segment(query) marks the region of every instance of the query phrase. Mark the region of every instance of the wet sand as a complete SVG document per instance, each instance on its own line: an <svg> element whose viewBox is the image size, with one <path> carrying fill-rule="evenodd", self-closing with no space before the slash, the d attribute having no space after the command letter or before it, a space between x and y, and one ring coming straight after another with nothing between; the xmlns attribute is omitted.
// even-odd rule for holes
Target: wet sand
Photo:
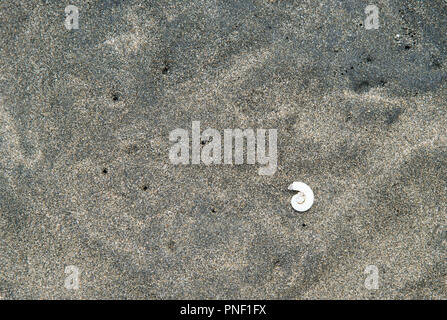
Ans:
<svg viewBox="0 0 447 320"><path fill-rule="evenodd" d="M380 9L380 29L367 31L364 26L366 1L279 1L269 0L237 1L69 1L80 9L79 30L67 30L64 25L66 3L55 1L2 1L0 5L0 240L0 299L447 299L447 2L443 0L423 1L373 1ZM176 128L191 129L192 121L200 121L203 129L249 128L278 129L278 168L273 176L259 176L258 165L171 165L169 133ZM300 180L312 187L316 200L309 212L299 213L291 208L289 184ZM66 266L75 265L80 271L79 290L69 290L64 286ZM379 288L371 291L364 287L366 266L378 266Z"/></svg>

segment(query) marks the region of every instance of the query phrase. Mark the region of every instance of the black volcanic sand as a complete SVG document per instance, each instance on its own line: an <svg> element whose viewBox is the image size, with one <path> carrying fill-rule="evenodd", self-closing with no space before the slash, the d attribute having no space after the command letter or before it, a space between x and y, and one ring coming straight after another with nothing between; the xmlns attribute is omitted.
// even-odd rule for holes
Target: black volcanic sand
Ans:
<svg viewBox="0 0 447 320"><path fill-rule="evenodd" d="M366 1L197 0L193 1L69 1L80 8L79 30L66 30L64 8L68 3L57 1L4 1L0 2L1 75L0 118L0 297L4 299L194 299L198 298L309 299L446 299L447 295L447 0L373 0L380 9L380 29L364 30ZM169 160L169 133L178 127L190 130L192 121L200 121L202 129L250 128L278 129L278 169L273 176L258 176L259 165L173 165ZM286 189L294 181L304 181L315 193L315 205L306 213L295 212L289 203L293 193ZM77 266L81 273L79 290L66 290L64 268L69 265ZM379 290L366 290L364 269L370 264L379 268Z"/></svg>

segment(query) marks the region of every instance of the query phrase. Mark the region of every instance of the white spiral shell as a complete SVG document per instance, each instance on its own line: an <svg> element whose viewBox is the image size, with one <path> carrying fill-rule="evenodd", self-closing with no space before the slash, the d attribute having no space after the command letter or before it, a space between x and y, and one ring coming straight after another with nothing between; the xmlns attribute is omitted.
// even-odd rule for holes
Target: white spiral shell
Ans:
<svg viewBox="0 0 447 320"><path fill-rule="evenodd" d="M306 184L302 182L293 182L287 189L299 192L291 198L291 204L294 209L299 212L304 212L308 210L312 207L314 200L314 194L311 188Z"/></svg>

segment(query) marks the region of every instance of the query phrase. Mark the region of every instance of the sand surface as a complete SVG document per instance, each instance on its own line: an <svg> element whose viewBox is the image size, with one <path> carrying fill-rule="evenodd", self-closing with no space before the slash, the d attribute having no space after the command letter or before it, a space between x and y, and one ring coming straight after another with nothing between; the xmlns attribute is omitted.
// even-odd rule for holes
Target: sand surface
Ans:
<svg viewBox="0 0 447 320"><path fill-rule="evenodd" d="M172 1L68 1L79 8L79 30L67 30L64 25L66 1L0 1L0 299L447 299L447 0L372 0L380 9L380 29L366 31L364 7L370 2L354 0L341 1L219 0ZM176 128L191 130L192 121L200 121L202 128L278 129L278 168L273 176L259 176L258 165L173 165L169 158L169 133ZM294 181L303 181L312 187L316 200L309 212L297 213L289 203L294 193L286 189ZM71 264L81 271L78 290L67 290L65 268ZM375 265L379 272L379 289L365 288L365 267Z"/></svg>

